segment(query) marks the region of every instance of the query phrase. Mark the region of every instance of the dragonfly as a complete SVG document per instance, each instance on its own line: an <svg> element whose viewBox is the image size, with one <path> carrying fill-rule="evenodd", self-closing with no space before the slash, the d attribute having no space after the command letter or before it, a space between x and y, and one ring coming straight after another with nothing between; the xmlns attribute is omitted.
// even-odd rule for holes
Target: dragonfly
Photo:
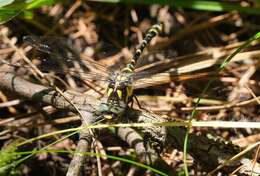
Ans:
<svg viewBox="0 0 260 176"><path fill-rule="evenodd" d="M112 71L106 68L102 65L92 60L88 59L87 62L87 67L83 64L79 64L85 69L89 69L94 72L87 74L81 74L81 77L91 79L95 79L107 81L108 83L105 93L105 101L100 103L99 107L97 109L94 113L96 116L101 117L107 119L114 119L123 115L126 109L131 103L133 106L133 98L135 97L133 93L134 86L134 82L147 73L142 73L142 74L134 72L136 65L142 54L144 50L149 44L153 38L162 32L163 24L161 23L152 26L147 32L144 38L139 45L135 50L133 56L130 61L125 67L118 71ZM79 62L81 62L79 55L75 50L68 46L68 43L63 40L62 38L53 40L51 37L37 36L26 36L22 39L28 44L37 50L48 55L51 58L55 58L59 62L60 66L64 60L71 65L76 58ZM51 66L45 70L57 69L57 67L52 68L50 67L54 65L51 59L45 60L45 62L49 62L47 65ZM66 71L66 69L61 72L70 72L74 72L73 75L77 74L75 70L69 69ZM136 99L138 104L138 100Z"/></svg>
<svg viewBox="0 0 260 176"><path fill-rule="evenodd" d="M139 105L138 101L133 92L136 81L141 78L149 76L149 72L144 71L142 72L135 72L136 65L142 54L145 48L148 46L152 39L162 32L163 24L159 23L152 26L146 33L144 38L139 45L134 51L133 56L130 61L125 67L120 70L116 71L112 71L99 63L89 59L80 59L79 54L73 49L69 47L67 42L62 39L53 40L53 38L46 37L40 36L25 36L24 39L25 42L37 50L46 54L51 58L57 60L62 67L63 67L61 73L73 73L71 75L80 74L80 78L97 80L106 81L108 84L104 95L105 99L101 102L93 113L96 117L96 121L99 122L105 119L109 120L113 119L117 119L123 117L124 113L128 110L129 104L133 105L134 97ZM81 74L75 70L69 69L63 64L63 60L69 65L73 65L73 61L76 59L85 70L89 69L91 73L85 73ZM165 130L161 128L155 127L157 129L153 129L158 135L157 139L153 142L155 148L162 148L157 146L157 142L158 143L162 144L165 138ZM53 70L57 71L60 68L53 66L52 60L46 60L51 67L42 68L42 70ZM87 65L80 63L85 60Z"/></svg>

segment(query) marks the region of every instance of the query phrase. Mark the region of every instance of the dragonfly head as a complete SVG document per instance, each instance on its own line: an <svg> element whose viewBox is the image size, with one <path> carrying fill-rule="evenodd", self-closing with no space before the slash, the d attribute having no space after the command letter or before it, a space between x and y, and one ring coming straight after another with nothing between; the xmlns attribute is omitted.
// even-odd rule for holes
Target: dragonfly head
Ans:
<svg viewBox="0 0 260 176"><path fill-rule="evenodd" d="M126 104L128 104L132 97L133 91L132 83L133 81L130 73L120 72L116 73L114 73L109 81L109 86L108 84L107 92L108 102L114 103L115 104L119 104L119 101L121 101L125 103Z"/></svg>

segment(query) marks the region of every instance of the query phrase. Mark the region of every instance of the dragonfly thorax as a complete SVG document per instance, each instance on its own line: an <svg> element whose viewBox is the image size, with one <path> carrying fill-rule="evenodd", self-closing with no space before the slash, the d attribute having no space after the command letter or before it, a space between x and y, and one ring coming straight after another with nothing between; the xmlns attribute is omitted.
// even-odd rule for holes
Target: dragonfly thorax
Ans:
<svg viewBox="0 0 260 176"><path fill-rule="evenodd" d="M122 72L116 72L112 74L109 80L109 84L108 84L106 92L105 101L101 103L100 107L99 105L99 110L96 114L101 115L104 117L108 119L112 119L115 117L120 117L125 111L128 106L128 103L131 102L133 94L133 87L132 83L133 83L132 77L132 73L126 72L120 71Z"/></svg>

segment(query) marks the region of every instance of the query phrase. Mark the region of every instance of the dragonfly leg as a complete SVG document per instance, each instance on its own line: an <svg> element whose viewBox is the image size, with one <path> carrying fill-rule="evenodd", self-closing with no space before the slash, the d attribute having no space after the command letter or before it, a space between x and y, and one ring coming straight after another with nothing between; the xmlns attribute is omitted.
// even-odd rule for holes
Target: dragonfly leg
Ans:
<svg viewBox="0 0 260 176"><path fill-rule="evenodd" d="M131 103L130 107L133 108L133 102L134 102L131 96L129 103Z"/></svg>
<svg viewBox="0 0 260 176"><path fill-rule="evenodd" d="M138 107L139 108L143 110L145 110L145 109L141 107L141 105L138 100L136 96L134 94L133 97L137 103Z"/></svg>
<svg viewBox="0 0 260 176"><path fill-rule="evenodd" d="M129 104L130 103L131 103L130 106L132 108L133 108L133 104L134 102L133 97L137 103L139 109L145 110L147 109L142 108L141 105L138 100L136 96L134 95L133 94L130 98Z"/></svg>
<svg viewBox="0 0 260 176"><path fill-rule="evenodd" d="M148 113L151 112L149 110L143 107L142 107L140 103L135 95L133 95L133 97L137 103L139 109L140 109Z"/></svg>

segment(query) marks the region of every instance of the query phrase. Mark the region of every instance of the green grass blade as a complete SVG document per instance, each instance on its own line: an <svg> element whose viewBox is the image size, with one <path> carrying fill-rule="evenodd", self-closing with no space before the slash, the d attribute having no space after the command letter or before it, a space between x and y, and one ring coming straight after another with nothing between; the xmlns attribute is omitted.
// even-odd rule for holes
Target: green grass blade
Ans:
<svg viewBox="0 0 260 176"><path fill-rule="evenodd" d="M17 149L15 145L16 145L16 141L14 141L6 146L2 147L0 151L0 176L11 175L9 176L20 175L19 169L17 169L13 163L14 163L22 156L16 153L16 151Z"/></svg>
<svg viewBox="0 0 260 176"><path fill-rule="evenodd" d="M90 128L94 127L98 127L99 125L94 124L88 126L75 128L64 130L58 131L60 132L55 132L43 135L36 138L33 138L30 140L25 141L15 146L17 147L25 144L30 143L33 141L47 137L49 137L55 134L62 133L73 132L52 143L37 151L36 150L28 152L19 152L17 153L22 155L26 154L28 155L24 157L15 162L14 165L18 165L32 156L38 153L43 152L49 151L48 148L61 141L68 138L69 137L80 132L82 130L86 130L89 126ZM155 173L163 176L167 176L167 174L161 171L147 165L135 161L120 157L109 155L105 155L94 153L89 152L85 152L81 154L84 154L93 156L98 156L103 157L105 156L111 159L117 160L132 164L143 168L151 171ZM65 151L64 150L63 152L70 153L72 152Z"/></svg>
<svg viewBox="0 0 260 176"><path fill-rule="evenodd" d="M2 7L10 4L14 2L14 0L0 0L0 7Z"/></svg>
<svg viewBox="0 0 260 176"><path fill-rule="evenodd" d="M49 153L65 153L72 154L70 153L77 154L75 153L79 154L91 156L106 157L110 159L111 159L124 162L127 163L140 167L144 169L149 170L155 173L164 176L165 176L169 175L152 167L141 163L139 162L133 161L133 160L121 157L119 157L111 155L103 154L99 153L87 152L82 152L62 150L48 150L44 149L46 150L30 151L20 152L16 152L17 155L28 155L48 152Z"/></svg>
<svg viewBox="0 0 260 176"><path fill-rule="evenodd" d="M20 10L16 10L4 8L0 8L0 25L10 20L16 16L22 11Z"/></svg>
<svg viewBox="0 0 260 176"><path fill-rule="evenodd" d="M242 45L226 58L219 67L217 71L218 72L222 71L232 59L233 57L244 49L248 47L250 44L252 42L256 40L260 39L260 32L259 32L254 35L254 36L250 38ZM217 81L217 77L213 77L207 84L205 88L204 88L195 105L193 109L191 114L191 118L189 120L190 123L195 117L196 112L196 108L197 108L199 104L201 99L209 89L212 84L216 79ZM187 159L187 155L188 141L189 133L191 126L192 125L189 125L187 129L186 136L185 134L184 147L184 167L185 175L189 176L188 172Z"/></svg>
<svg viewBox="0 0 260 176"><path fill-rule="evenodd" d="M56 0L35 0L31 1L31 2L27 4L26 9L27 10L29 10L37 8L44 6L47 6L52 5L56 2L58 1Z"/></svg>
<svg viewBox="0 0 260 176"><path fill-rule="evenodd" d="M90 0L93 1L100 2L113 3L117 3L136 4L144 4L148 5L155 4L168 5L176 7L186 8L190 9L208 11L215 11L219 12L228 11L236 11L244 13L253 14L260 14L260 8L252 7L243 7L238 4L226 2L213 1L195 0L174 0L170 1L162 0L116 0Z"/></svg>
<svg viewBox="0 0 260 176"><path fill-rule="evenodd" d="M12 19L21 13L27 10L27 11L47 5L51 5L55 3L57 1L55 0L33 0L29 1L23 0L17 0L10 4L11 1L7 2L8 1L0 2L0 25ZM25 15L26 17L26 14Z"/></svg>

